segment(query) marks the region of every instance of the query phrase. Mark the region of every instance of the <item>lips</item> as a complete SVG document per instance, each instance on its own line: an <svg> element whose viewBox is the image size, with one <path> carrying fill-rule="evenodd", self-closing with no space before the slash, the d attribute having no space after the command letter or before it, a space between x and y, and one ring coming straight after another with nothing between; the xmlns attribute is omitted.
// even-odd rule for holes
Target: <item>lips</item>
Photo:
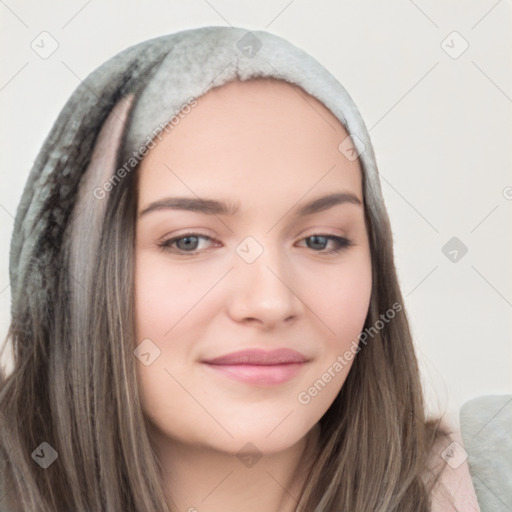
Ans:
<svg viewBox="0 0 512 512"><path fill-rule="evenodd" d="M308 361L306 356L294 350L282 348L269 351L258 349L245 350L231 353L202 361L208 368L227 377L250 384L263 386L276 385L284 383L290 380L299 373Z"/></svg>
<svg viewBox="0 0 512 512"><path fill-rule="evenodd" d="M206 364L223 365L275 365L299 363L303 363L307 361L306 356L294 350L288 349L277 349L269 351L261 349L254 349L235 352L204 361Z"/></svg>

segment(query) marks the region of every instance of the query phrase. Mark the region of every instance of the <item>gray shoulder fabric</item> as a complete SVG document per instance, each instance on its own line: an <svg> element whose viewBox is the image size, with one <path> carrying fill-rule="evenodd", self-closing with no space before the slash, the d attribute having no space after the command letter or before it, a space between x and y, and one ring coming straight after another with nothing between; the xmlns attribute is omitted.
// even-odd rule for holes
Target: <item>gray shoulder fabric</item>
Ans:
<svg viewBox="0 0 512 512"><path fill-rule="evenodd" d="M52 129L30 173L17 213L11 247L9 267L12 297L12 313L16 313L18 300L31 303L24 309L37 308L41 313L45 301L51 300L48 290L55 279L59 264L58 256L80 182L89 162L101 126L118 100L130 93L134 95L134 105L125 135L125 140L118 162L122 162L148 144L159 126L164 126L191 97L198 98L212 88L235 79L243 80L260 76L282 79L299 86L325 104L340 121L352 137L362 165L365 196L373 195L368 207L377 210L374 218L379 219L382 212L380 187L374 153L368 133L358 109L345 89L324 67L308 54L278 36L262 31L251 32L242 28L228 27L205 27L178 32L140 43L120 53L95 70L74 93L67 103Z"/></svg>

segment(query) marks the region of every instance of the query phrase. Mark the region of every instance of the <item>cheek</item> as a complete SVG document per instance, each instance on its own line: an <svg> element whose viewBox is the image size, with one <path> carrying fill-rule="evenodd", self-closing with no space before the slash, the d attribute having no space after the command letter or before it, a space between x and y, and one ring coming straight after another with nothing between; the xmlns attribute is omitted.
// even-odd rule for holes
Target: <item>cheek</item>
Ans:
<svg viewBox="0 0 512 512"><path fill-rule="evenodd" d="M208 310L204 308L206 301L200 303L200 307L194 307L207 290L212 277L204 276L194 272L194 280L187 271L169 267L161 256L142 251L136 255L135 270L135 285L136 345L150 347L143 352L150 352L151 363L147 365L137 361L137 378L141 403L146 416L152 424L163 431L181 437L185 435L190 426L190 416L201 415L204 411L193 402L179 383L184 383L187 389L192 389L187 380L189 368L185 363L190 359L190 353L194 346L193 339L201 337L203 326L208 323Z"/></svg>
<svg viewBox="0 0 512 512"><path fill-rule="evenodd" d="M166 414L172 410L179 411L189 399L180 387L179 382L185 382L190 376L190 364L193 359L197 340L201 340L217 311L218 304L214 304L209 299L208 292L225 270L221 268L196 265L183 265L180 269L175 265L170 265L161 254L148 251L136 252L135 271L135 312L136 346L149 347L149 351L157 355L147 366L137 362L137 370L141 386L140 391L145 408L155 414L165 403Z"/></svg>
<svg viewBox="0 0 512 512"><path fill-rule="evenodd" d="M308 294L308 303L326 328L328 342L324 348L330 352L344 350L354 341L358 342L358 337L364 326L370 302L372 287L372 276L371 259L368 250L362 250L354 253L346 263L335 268L331 271L318 274Z"/></svg>
<svg viewBox="0 0 512 512"><path fill-rule="evenodd" d="M138 341L153 336L162 341L167 340L183 320L199 313L202 309L193 307L199 302L213 282L216 274L204 271L196 266L192 277L188 268L178 269L169 267L163 258L144 253L137 257L135 269L135 294L136 332Z"/></svg>
<svg viewBox="0 0 512 512"><path fill-rule="evenodd" d="M319 329L325 334L318 343L319 354L316 363L307 375L297 398L306 415L318 419L326 412L336 398L346 379L359 350L359 336L364 327L371 298L372 284L372 276L371 259L368 252L361 251L351 261L337 267L333 273L327 273L318 279L309 296L309 301L315 314L320 320L324 328Z"/></svg>
<svg viewBox="0 0 512 512"><path fill-rule="evenodd" d="M363 328L368 311L370 301L372 285L371 272L371 268L369 264L368 266L360 269L359 273L355 272L347 276L337 289L333 291L333 295L337 297L337 301L333 300L337 307L337 313L332 320L334 326L334 330L338 333L337 337L343 345L348 345L354 340L358 341L358 337Z"/></svg>

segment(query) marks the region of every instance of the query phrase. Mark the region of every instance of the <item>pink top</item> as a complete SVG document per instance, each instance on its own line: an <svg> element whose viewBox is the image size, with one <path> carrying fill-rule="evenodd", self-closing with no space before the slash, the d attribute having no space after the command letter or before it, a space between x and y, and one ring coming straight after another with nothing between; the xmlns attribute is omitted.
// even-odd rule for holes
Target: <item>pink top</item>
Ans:
<svg viewBox="0 0 512 512"><path fill-rule="evenodd" d="M438 482L433 490L432 503L432 512L481 512L470 474L467 458L468 454L464 448L460 433L458 430L450 434L450 440L441 440L436 443L432 457L432 467L437 471L445 467Z"/></svg>

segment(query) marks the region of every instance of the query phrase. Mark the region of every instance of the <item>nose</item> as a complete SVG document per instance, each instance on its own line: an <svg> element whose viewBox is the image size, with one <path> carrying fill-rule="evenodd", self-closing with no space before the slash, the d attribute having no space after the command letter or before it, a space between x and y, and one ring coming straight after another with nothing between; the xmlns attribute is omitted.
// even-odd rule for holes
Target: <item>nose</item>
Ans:
<svg viewBox="0 0 512 512"><path fill-rule="evenodd" d="M230 274L234 284L230 292L228 311L231 318L237 322L258 324L265 328L271 328L292 321L299 316L303 306L298 294L299 293L297 281L294 285L293 273L290 263L279 248L265 246L261 255L250 263L235 254L234 271Z"/></svg>

